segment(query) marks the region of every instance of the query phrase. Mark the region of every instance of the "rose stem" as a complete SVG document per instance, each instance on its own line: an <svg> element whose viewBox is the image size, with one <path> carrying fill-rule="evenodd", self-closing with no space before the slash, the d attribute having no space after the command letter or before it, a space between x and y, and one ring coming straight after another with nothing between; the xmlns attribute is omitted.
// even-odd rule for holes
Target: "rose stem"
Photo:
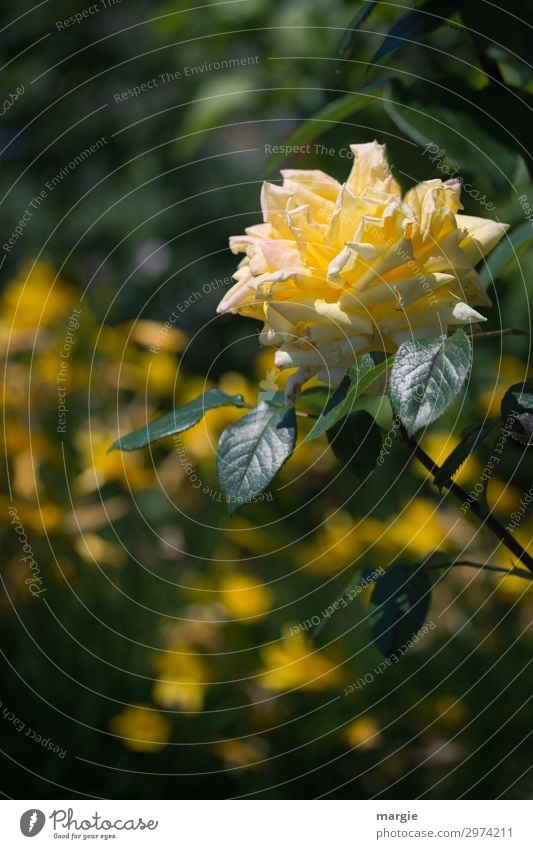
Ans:
<svg viewBox="0 0 533 849"><path fill-rule="evenodd" d="M486 512L480 503L475 500L470 503L468 494L454 481L450 480L445 484L445 488L463 503L469 502L471 511L480 521L482 525L487 526L516 557L533 573L533 559L521 545L497 519L490 512ZM403 426L399 426L403 440L407 446L411 448L413 454L434 477L440 470L440 466L433 461L413 437L409 437Z"/></svg>

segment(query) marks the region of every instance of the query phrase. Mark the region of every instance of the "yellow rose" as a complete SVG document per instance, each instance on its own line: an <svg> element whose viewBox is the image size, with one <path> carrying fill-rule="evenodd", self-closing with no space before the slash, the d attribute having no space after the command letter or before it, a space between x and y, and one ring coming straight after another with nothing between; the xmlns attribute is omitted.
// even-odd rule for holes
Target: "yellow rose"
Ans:
<svg viewBox="0 0 533 849"><path fill-rule="evenodd" d="M275 363L279 369L297 368L285 390L289 396L313 376L331 385L338 384L357 355L369 351L395 351L402 342L413 337L436 337L445 334L450 326L459 326L485 320L471 305L491 306L474 267L503 237L508 225L485 219L460 214L460 181L435 179L418 184L402 198L401 191L390 170L384 146L375 142L351 146L355 162L344 186L320 170L283 170L283 185L264 183L261 196L264 223L246 228L246 235L230 238L231 251L245 254L234 276L237 282L221 300L217 311L238 313L264 321L260 343L277 347Z"/></svg>

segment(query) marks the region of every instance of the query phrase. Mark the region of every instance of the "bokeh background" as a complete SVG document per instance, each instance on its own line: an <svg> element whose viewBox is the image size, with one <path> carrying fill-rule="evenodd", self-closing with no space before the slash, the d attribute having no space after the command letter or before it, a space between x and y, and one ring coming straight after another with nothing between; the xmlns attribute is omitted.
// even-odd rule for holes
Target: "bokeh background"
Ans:
<svg viewBox="0 0 533 849"><path fill-rule="evenodd" d="M259 351L255 322L214 314L236 264L227 247L228 236L259 220L259 186L266 175L279 180L278 167L320 168L342 180L349 171L348 144L376 139L385 143L402 186L456 171L470 188L464 195L465 212L508 221L511 236L485 275L494 304L484 329L518 327L529 333L533 249L531 167L531 10L525 1L508 11L480 2L431 4L391 47L399 48L370 62L387 33L412 5L341 0L230 0L218 4L108 1L90 5L52 0L1 10L1 49L4 101L0 124L2 203L0 342L5 365L1 525L2 545L0 724L3 795L18 798L208 798L531 797L531 679L533 598L528 581L502 574L453 568L436 587L428 619L433 626L398 663L377 674L381 658L370 643L367 591L325 623L319 635L293 627L323 612L336 599L356 567L383 568L397 556L414 563L436 549L509 569L512 559L393 444L385 469L358 487L320 440L298 448L264 500L228 517L215 477L216 442L223 428L242 413L230 408L212 412L195 429L135 454L107 453L114 439L216 384L254 403L259 387L283 386L269 355ZM464 427L498 411L504 390L529 375L530 339L527 335L479 339L466 397L424 435L423 444L436 461L450 452ZM489 505L505 525L531 485L531 462L522 446L509 443L486 492ZM491 446L465 463L457 479L469 491L479 480ZM271 146L285 144L297 129L309 150L272 161ZM15 509L36 565L32 577L9 508ZM533 523L528 509L515 535L528 546ZM346 26L363 7L369 16L346 35ZM67 411L59 422L60 387Z"/></svg>

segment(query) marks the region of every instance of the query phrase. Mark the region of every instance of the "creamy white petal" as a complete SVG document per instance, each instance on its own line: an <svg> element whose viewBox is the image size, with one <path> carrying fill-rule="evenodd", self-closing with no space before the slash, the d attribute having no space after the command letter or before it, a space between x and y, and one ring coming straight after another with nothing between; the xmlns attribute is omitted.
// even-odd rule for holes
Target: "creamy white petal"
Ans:
<svg viewBox="0 0 533 849"><path fill-rule="evenodd" d="M489 219L480 218L475 216L457 215L457 223L459 228L465 231L465 237L460 244L461 249L465 252L474 266L495 247L509 229L509 225Z"/></svg>
<svg viewBox="0 0 533 849"><path fill-rule="evenodd" d="M486 321L487 319L467 304L463 302L459 302L453 307L452 311L453 317L456 322L465 323L477 322L482 321Z"/></svg>

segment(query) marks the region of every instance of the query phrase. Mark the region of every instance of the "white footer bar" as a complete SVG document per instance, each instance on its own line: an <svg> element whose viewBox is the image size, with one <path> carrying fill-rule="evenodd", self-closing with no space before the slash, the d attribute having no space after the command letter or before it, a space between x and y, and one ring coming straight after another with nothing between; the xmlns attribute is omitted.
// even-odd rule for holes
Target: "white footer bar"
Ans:
<svg viewBox="0 0 533 849"><path fill-rule="evenodd" d="M533 846L532 805L530 801L363 801L337 800L319 801L261 800L235 801L174 801L156 800L76 801L10 800L0 802L0 823L1 845L6 847L31 846L36 848L69 844L127 847L186 847L192 849L296 849L303 847L366 849L371 846L422 849L493 847L497 849L529 849Z"/></svg>

